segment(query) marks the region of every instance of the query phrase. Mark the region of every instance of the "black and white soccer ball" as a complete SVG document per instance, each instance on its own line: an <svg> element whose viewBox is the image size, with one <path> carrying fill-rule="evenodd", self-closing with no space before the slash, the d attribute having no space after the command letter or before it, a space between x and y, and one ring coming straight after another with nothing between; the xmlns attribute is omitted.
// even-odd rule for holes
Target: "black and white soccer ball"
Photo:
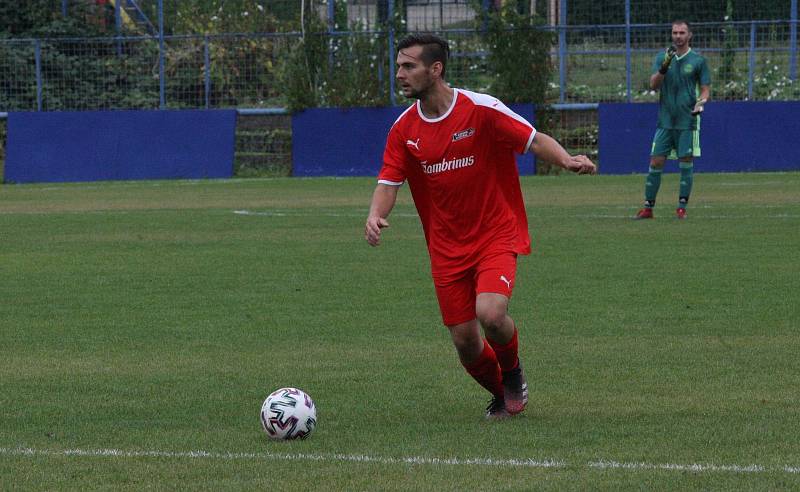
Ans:
<svg viewBox="0 0 800 492"><path fill-rule="evenodd" d="M304 439L311 435L316 426L316 408L314 402L308 394L299 389L287 387L278 389L270 394L263 403L260 416L262 426L268 437L274 440L283 440Z"/></svg>

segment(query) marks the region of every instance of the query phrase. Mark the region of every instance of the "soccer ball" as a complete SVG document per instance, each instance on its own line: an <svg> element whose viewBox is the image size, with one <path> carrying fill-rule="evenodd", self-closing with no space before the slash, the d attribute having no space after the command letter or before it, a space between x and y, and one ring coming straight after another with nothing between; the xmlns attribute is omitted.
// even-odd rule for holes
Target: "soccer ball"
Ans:
<svg viewBox="0 0 800 492"><path fill-rule="evenodd" d="M305 439L312 433L316 426L316 407L310 396L301 390L294 388L281 388L271 393L263 403L260 415L262 427L270 439L279 440Z"/></svg>

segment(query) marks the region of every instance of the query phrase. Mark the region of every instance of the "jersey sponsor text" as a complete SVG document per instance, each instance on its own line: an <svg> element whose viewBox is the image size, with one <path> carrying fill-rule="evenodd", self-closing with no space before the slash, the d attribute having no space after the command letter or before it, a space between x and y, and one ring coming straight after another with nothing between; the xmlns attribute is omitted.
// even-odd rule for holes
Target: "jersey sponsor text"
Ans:
<svg viewBox="0 0 800 492"><path fill-rule="evenodd" d="M474 154L467 157L448 160L446 158L439 162L429 165L424 162L420 163L425 174L434 174L471 166L474 164Z"/></svg>

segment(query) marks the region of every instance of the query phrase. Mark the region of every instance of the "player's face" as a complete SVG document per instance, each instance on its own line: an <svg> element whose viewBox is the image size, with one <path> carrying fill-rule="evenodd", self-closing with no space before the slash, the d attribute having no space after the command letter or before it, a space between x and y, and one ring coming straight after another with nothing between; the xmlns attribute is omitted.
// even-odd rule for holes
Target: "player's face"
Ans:
<svg viewBox="0 0 800 492"><path fill-rule="evenodd" d="M434 64L430 67L426 66L421 58L422 50L422 46L417 45L401 50L398 54L396 59L397 69L396 77L404 96L410 98L422 99L434 85L433 68Z"/></svg>
<svg viewBox="0 0 800 492"><path fill-rule="evenodd" d="M682 23L672 25L672 41L676 48L681 49L687 46L692 36L692 34L689 30L687 25Z"/></svg>

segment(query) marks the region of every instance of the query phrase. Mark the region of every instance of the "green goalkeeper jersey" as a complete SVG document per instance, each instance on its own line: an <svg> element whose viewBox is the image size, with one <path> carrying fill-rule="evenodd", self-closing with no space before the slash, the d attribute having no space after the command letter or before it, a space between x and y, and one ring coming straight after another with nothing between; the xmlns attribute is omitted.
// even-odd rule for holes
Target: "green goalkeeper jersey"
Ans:
<svg viewBox="0 0 800 492"><path fill-rule="evenodd" d="M665 76L660 89L658 128L666 129L689 130L697 129L697 117L692 116L691 112L696 103L699 92L699 86L711 84L710 73L705 58L691 50L680 57L676 55L673 59ZM665 53L661 52L655 58L653 65L653 73L658 71L665 57Z"/></svg>

